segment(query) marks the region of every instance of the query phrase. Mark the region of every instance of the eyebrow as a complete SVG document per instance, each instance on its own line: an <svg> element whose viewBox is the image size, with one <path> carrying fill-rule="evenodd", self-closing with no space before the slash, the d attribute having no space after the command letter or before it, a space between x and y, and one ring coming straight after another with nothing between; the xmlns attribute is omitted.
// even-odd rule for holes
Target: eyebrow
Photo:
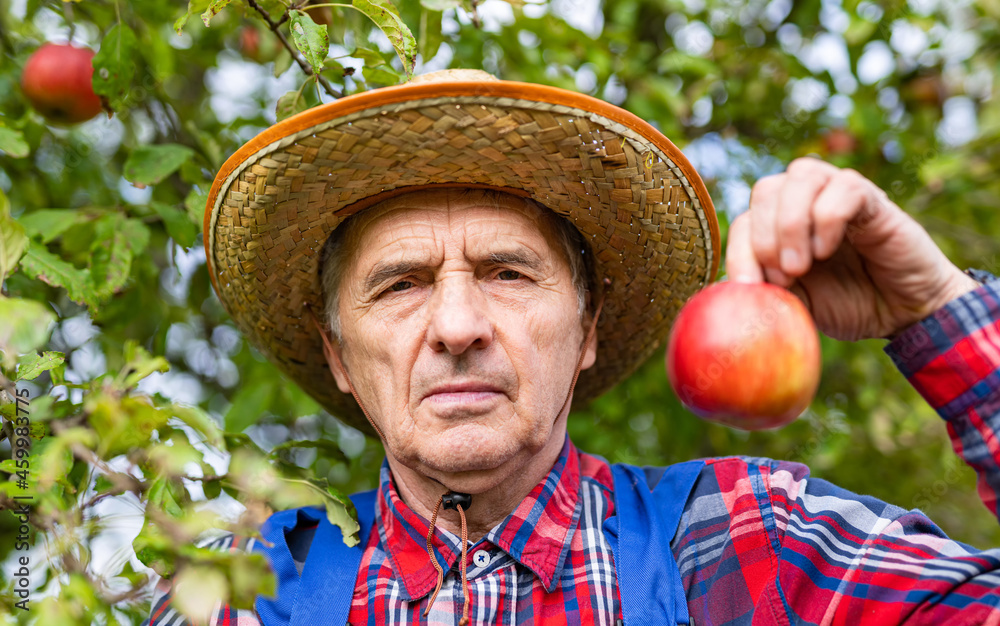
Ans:
<svg viewBox="0 0 1000 626"><path fill-rule="evenodd" d="M489 254L489 261L494 265L513 265L523 267L530 270L537 271L542 270L542 262L535 254L531 253L525 248L519 248L514 250L494 252Z"/></svg>
<svg viewBox="0 0 1000 626"><path fill-rule="evenodd" d="M376 265L366 279L364 286L364 292L369 293L384 282L391 278L409 273L424 267L426 263L415 261L404 261L393 262L381 262Z"/></svg>
<svg viewBox="0 0 1000 626"><path fill-rule="evenodd" d="M364 293L370 293L389 279L425 268L427 263L421 261L407 260L398 261L380 262L372 269L364 283ZM526 248L520 247L511 250L491 252L487 257L490 265L509 265L522 267L534 271L541 271L543 264L540 259Z"/></svg>

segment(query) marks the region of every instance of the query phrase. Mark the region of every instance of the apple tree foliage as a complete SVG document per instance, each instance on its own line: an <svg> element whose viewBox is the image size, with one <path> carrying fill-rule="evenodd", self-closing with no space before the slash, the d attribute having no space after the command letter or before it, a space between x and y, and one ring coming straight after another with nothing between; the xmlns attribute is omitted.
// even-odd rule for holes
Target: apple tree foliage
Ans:
<svg viewBox="0 0 1000 626"><path fill-rule="evenodd" d="M207 191L224 158L273 121L344 95L401 82L413 73L448 67L483 68L505 79L546 83L589 93L622 105L658 126L694 160L706 178L724 224L745 207L750 183L808 153L863 172L920 221L958 265L1000 272L999 182L1000 97L996 99L1000 3L938 0L522 0L354 0L348 5L304 0L148 0L0 0L0 409L5 417L0 444L0 514L0 623L75 624L138 623L147 611L152 584L158 574L189 590L179 608L195 616L220 599L245 607L275 584L260 558L203 550L198 540L217 529L250 535L269 510L311 504L325 505L331 520L351 532L355 522L342 494L375 485L381 447L324 412L251 348L219 305L205 272L201 228ZM819 476L906 507L920 507L956 538L982 546L996 545L1000 531L975 494L973 473L955 460L942 423L881 354L882 340L848 344L823 339L824 376L814 405L798 422L780 431L748 434L702 422L684 410L666 384L661 351L629 380L569 419L576 445L615 461L661 465L700 456L750 454L804 462ZM18 85L26 60L43 42L70 40L97 50L93 86L111 113L69 128L51 125L30 108ZM30 611L17 609L15 564L22 555L30 558ZM29 551L18 548L17 496L31 496ZM18 398L31 426L17 431Z"/></svg>

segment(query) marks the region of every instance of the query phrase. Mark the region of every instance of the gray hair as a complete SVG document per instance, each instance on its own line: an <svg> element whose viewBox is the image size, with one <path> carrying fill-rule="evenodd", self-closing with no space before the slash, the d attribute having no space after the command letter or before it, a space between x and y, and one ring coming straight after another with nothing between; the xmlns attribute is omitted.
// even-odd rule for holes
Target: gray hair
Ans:
<svg viewBox="0 0 1000 626"><path fill-rule="evenodd" d="M320 257L320 281L324 303L323 316L338 342L342 340L339 316L339 304L340 288L344 273L348 266L349 255L353 250L353 244L365 222L356 217L383 204L379 203L347 218L330 235L324 245ZM577 290L578 302L578 315L583 316L587 294L593 291L593 257L586 239L570 221L529 198L521 198L526 206L536 211L536 215L550 227L570 267L572 281ZM460 190L462 196L474 194L481 195L485 202L492 204L494 208L502 208L501 198L508 195L496 190L469 189Z"/></svg>

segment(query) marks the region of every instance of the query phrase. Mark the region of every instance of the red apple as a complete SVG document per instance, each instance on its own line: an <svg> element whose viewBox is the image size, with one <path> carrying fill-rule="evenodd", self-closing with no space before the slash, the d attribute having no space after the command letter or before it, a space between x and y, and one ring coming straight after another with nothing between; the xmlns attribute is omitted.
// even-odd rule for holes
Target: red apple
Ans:
<svg viewBox="0 0 1000 626"><path fill-rule="evenodd" d="M787 290L771 284L722 282L711 285L693 296L679 313L673 325L666 354L666 365L671 385L682 402L702 418L745 430L777 428L793 421L808 407L817 389L821 367L819 340L812 317L801 301Z"/></svg>
<svg viewBox="0 0 1000 626"><path fill-rule="evenodd" d="M256 60L260 52L260 36L259 31L255 28L247 26L243 26L239 32L239 43L241 53L251 59Z"/></svg>
<svg viewBox="0 0 1000 626"><path fill-rule="evenodd" d="M22 90L35 109L50 121L63 124L73 124L89 120L102 111L100 98L93 91L91 80L93 72L92 60L94 51L65 44L47 43L34 52L25 64L21 79Z"/></svg>

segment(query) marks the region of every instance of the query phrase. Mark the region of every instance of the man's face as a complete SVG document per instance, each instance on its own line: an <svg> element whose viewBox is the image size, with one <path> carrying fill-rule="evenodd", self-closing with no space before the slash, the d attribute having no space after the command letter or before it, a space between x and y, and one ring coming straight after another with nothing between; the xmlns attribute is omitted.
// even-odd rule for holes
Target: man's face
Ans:
<svg viewBox="0 0 1000 626"><path fill-rule="evenodd" d="M414 470L439 479L461 471L466 486L488 488L498 474L509 475L557 437L559 445L566 430L564 404L583 346L584 334L578 297L567 259L543 220L518 197L502 195L499 207L477 194L451 190L416 191L386 202L367 211L341 282L339 308L342 342L338 349L352 383L369 413L384 434L390 457ZM594 364L597 341L587 347L584 368ZM349 392L346 377L330 364L341 391Z"/></svg>

